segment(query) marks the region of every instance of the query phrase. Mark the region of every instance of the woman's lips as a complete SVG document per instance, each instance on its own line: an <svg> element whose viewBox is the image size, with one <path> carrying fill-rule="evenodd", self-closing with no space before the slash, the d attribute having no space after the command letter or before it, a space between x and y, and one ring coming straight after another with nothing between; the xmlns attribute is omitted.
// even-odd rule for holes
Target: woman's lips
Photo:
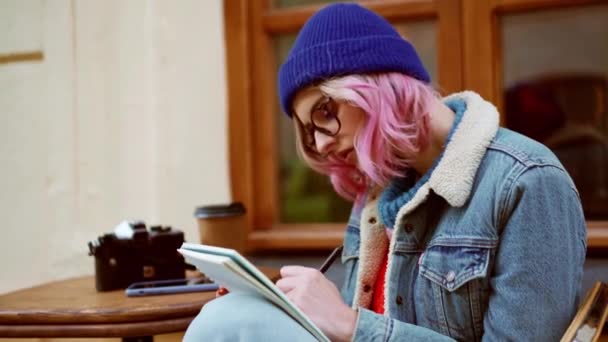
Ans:
<svg viewBox="0 0 608 342"><path fill-rule="evenodd" d="M354 149L350 149L340 154L340 158L347 162L352 163L356 162L355 161L355 156Z"/></svg>
<svg viewBox="0 0 608 342"><path fill-rule="evenodd" d="M354 150L351 150L347 155L347 160L351 162L354 162Z"/></svg>

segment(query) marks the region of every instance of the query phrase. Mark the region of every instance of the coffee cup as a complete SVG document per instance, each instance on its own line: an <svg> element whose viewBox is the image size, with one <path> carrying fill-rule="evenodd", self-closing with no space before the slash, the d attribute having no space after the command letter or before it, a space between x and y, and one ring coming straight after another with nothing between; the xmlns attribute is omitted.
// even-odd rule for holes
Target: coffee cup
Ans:
<svg viewBox="0 0 608 342"><path fill-rule="evenodd" d="M202 244L234 249L240 252L244 252L246 241L245 218L246 211L243 204L239 202L222 205L209 205L197 207L195 211L195 216L198 223L200 238Z"/></svg>

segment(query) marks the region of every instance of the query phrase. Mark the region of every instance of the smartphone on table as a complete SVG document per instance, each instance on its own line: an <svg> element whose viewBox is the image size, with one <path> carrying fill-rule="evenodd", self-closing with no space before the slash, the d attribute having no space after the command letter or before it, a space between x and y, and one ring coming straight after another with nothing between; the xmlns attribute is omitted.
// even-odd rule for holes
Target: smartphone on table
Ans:
<svg viewBox="0 0 608 342"><path fill-rule="evenodd" d="M125 290L126 296L130 297L171 294L196 292L215 291L219 288L219 285L212 282L206 277L198 277L198 278L162 280L153 281L137 282L132 284Z"/></svg>

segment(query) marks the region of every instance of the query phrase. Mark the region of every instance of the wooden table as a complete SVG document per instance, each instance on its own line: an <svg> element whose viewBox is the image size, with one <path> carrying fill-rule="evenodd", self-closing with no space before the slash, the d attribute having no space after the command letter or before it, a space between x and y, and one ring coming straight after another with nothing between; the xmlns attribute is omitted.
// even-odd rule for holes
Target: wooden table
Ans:
<svg viewBox="0 0 608 342"><path fill-rule="evenodd" d="M88 337L121 337L125 340L153 340L149 336L180 331L184 331L205 304L215 297L215 292L206 292L140 297L126 297L123 289L109 292L96 292L94 276L86 276L51 283L0 295L0 337L35 337L39 338L64 337ZM259 267L271 279L278 278L278 269Z"/></svg>

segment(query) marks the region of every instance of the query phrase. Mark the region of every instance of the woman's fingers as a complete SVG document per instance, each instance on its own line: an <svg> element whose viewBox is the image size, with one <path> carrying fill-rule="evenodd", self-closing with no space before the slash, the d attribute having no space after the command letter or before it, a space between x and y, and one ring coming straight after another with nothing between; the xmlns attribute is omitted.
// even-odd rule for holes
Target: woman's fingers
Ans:
<svg viewBox="0 0 608 342"><path fill-rule="evenodd" d="M279 289L285 293L287 293L296 288L298 284L300 281L298 277L286 277L279 279L276 283L276 285Z"/></svg>
<svg viewBox="0 0 608 342"><path fill-rule="evenodd" d="M289 293L293 290L299 288L305 289L309 287L316 287L321 282L326 280L323 274L316 269L308 267L298 266L283 266L280 271L282 278L277 281L276 284L284 293Z"/></svg>
<svg viewBox="0 0 608 342"><path fill-rule="evenodd" d="M300 266L284 266L280 268L280 273L282 277L300 276L308 274L315 273L316 269L308 267Z"/></svg>

